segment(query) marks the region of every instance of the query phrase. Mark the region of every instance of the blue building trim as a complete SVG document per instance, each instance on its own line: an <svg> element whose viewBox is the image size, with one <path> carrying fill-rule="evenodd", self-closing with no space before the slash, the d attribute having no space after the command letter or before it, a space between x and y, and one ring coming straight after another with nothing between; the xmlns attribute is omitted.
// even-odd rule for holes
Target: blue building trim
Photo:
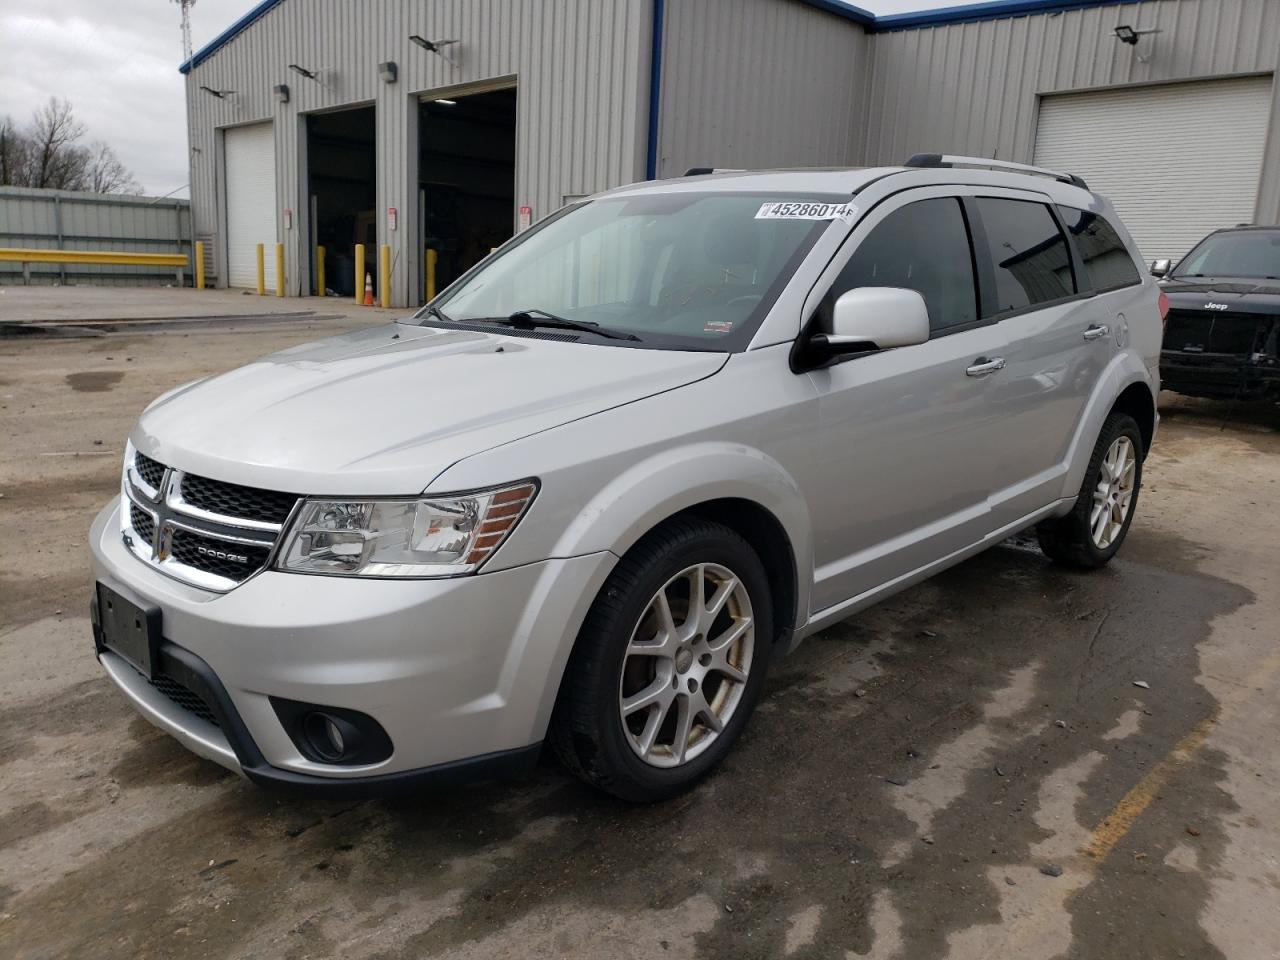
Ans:
<svg viewBox="0 0 1280 960"><path fill-rule="evenodd" d="M940 8L912 13L889 14L875 17L871 30L877 32L919 27L925 27L1038 14L1047 14L1096 7L1134 4L1142 0L988 0L981 2Z"/></svg>
<svg viewBox="0 0 1280 960"><path fill-rule="evenodd" d="M280 4L284 0L263 0L237 20L180 66L180 73L185 74L206 60L254 23Z"/></svg>
<svg viewBox="0 0 1280 960"><path fill-rule="evenodd" d="M665 0L653 0L653 9L648 116L648 136L646 162L646 180L657 179L662 59Z"/></svg>
<svg viewBox="0 0 1280 960"><path fill-rule="evenodd" d="M877 16L844 0L800 0L811 6L860 24L873 32L1033 14L1058 12L1091 7L1133 4L1141 0L993 0L917 12ZM280 4L284 0L264 0L232 24L180 66L180 72L185 74L202 63L259 19ZM661 59L661 32L655 32L655 63ZM655 21L661 20L663 0L655 0Z"/></svg>

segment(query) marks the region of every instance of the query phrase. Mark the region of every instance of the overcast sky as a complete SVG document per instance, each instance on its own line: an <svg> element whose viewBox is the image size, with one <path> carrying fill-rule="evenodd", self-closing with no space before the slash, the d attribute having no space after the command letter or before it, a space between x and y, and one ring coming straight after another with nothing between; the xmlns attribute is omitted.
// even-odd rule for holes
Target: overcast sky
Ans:
<svg viewBox="0 0 1280 960"><path fill-rule="evenodd" d="M88 127L88 139L100 139L111 145L149 194L186 196L187 172L184 91L177 68L182 58L179 6L171 0L0 0L0 116L11 115L19 124L27 122L33 109L54 95L71 100L78 118ZM194 46L197 50L256 4L257 0L197 0L192 10ZM877 14L956 4L957 0L854 0L854 4Z"/></svg>

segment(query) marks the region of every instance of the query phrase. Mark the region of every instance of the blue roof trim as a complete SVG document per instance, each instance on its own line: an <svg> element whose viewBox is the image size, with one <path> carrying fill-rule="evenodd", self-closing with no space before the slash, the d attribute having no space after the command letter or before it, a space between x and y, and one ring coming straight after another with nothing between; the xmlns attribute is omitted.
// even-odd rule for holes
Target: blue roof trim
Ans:
<svg viewBox="0 0 1280 960"><path fill-rule="evenodd" d="M892 14L875 17L872 29L876 32L916 27L935 26L1025 15L1054 13L1087 8L1133 4L1142 0L986 0L986 1L911 13Z"/></svg>
<svg viewBox="0 0 1280 960"><path fill-rule="evenodd" d="M799 0L808 5L862 25L875 32L999 18L1030 14L1059 12L1084 8L1133 4L1142 0L992 0L918 12L877 16L844 0ZM263 0L179 66L180 73L186 74L206 60L250 26L280 4L284 0Z"/></svg>
<svg viewBox="0 0 1280 960"><path fill-rule="evenodd" d="M237 20L180 66L179 71L183 74L189 73L194 67L198 66L255 22L279 5L284 0L263 0Z"/></svg>

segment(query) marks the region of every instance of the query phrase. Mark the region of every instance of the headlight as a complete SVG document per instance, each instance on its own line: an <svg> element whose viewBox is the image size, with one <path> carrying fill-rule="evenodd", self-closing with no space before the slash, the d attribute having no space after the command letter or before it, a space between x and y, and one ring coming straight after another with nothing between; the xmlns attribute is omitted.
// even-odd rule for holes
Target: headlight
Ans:
<svg viewBox="0 0 1280 960"><path fill-rule="evenodd" d="M286 534L285 545L276 562L279 569L293 572L349 576L425 578L458 576L476 571L499 546L528 509L538 488L534 481L526 481L516 485L457 496L359 501L307 499Z"/></svg>

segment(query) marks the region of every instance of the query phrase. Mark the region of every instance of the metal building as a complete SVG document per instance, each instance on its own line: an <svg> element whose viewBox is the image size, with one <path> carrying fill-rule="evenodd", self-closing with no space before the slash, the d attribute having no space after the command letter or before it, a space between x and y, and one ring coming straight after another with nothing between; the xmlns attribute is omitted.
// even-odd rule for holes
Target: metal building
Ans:
<svg viewBox="0 0 1280 960"><path fill-rule="evenodd" d="M422 302L432 277L440 287L513 233L577 197L633 180L679 175L690 166L742 167L897 164L914 152L966 153L1064 167L1111 195L1147 256L1178 256L1210 228L1241 222L1280 221L1280 101L1273 81L1280 55L1280 1L1263 0L1004 0L878 18L839 0L265 0L185 64L192 158L192 206L197 239L205 239L208 273L221 285L254 286L257 244L284 244L284 289L291 294L316 293L322 268L325 287L345 295L361 288L353 245L390 248L389 301L401 306ZM266 256L266 285L276 286L274 257Z"/></svg>

